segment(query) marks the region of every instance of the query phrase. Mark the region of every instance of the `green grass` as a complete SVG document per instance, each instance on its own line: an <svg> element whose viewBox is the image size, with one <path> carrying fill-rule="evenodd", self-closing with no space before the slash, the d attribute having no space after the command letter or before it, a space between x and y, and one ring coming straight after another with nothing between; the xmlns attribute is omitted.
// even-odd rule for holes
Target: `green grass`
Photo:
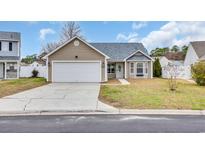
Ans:
<svg viewBox="0 0 205 154"><path fill-rule="evenodd" d="M6 80L0 81L0 98L6 96L20 92L26 90L41 86L47 84L46 79L42 78L19 78L21 79L10 80Z"/></svg>
<svg viewBox="0 0 205 154"><path fill-rule="evenodd" d="M159 79L155 78L157 79L153 79L147 80L145 79L131 80L128 81L132 84L126 86L102 85L99 98L106 103L119 108L142 109L187 109L200 110L205 109L205 87L201 86L182 80L177 80L177 91L173 92L169 90L168 80L164 79Z"/></svg>

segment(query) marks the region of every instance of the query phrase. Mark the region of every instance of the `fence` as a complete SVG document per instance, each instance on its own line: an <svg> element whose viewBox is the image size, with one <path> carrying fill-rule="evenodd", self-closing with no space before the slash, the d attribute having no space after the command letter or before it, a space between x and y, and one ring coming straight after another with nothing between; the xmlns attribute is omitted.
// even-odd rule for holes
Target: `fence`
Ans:
<svg viewBox="0 0 205 154"><path fill-rule="evenodd" d="M176 76L176 78L187 79L191 79L191 67L189 66L165 66L166 67L162 67L162 77L165 78L170 78L171 76L172 73L173 75L173 67L174 67L174 76ZM172 68L172 71L169 70L171 70Z"/></svg>
<svg viewBox="0 0 205 154"><path fill-rule="evenodd" d="M34 69L38 71L39 73L38 72L38 77L42 77L46 78L47 74L46 76L46 69L47 71L46 66L35 66L37 67L31 66L20 66L20 77L31 77L32 76L32 72Z"/></svg>

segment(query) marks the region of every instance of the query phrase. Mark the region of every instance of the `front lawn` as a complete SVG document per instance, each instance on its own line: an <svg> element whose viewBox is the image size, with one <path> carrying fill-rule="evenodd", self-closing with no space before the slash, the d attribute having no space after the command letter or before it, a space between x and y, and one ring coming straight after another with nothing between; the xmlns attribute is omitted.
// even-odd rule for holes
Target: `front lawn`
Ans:
<svg viewBox="0 0 205 154"><path fill-rule="evenodd" d="M20 92L26 90L41 86L47 84L46 79L42 78L19 78L21 79L10 80L6 80L0 81L0 98L6 96Z"/></svg>
<svg viewBox="0 0 205 154"><path fill-rule="evenodd" d="M129 80L130 85L102 85L99 98L100 100L113 106L118 108L137 109L189 109L200 110L205 109L205 86L199 86L193 83L186 81L182 80L178 80L177 83L178 87L176 92L169 91L168 80L155 78L156 79L145 79Z"/></svg>

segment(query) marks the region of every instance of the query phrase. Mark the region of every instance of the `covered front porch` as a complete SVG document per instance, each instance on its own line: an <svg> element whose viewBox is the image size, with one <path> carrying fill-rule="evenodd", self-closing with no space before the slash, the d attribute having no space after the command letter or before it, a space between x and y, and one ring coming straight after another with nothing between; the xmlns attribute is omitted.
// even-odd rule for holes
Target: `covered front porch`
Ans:
<svg viewBox="0 0 205 154"><path fill-rule="evenodd" d="M133 61L115 62L108 62L107 72L108 74L108 79L112 79L117 78L115 79L132 78L152 78L152 67L153 63L150 59L150 61Z"/></svg>
<svg viewBox="0 0 205 154"><path fill-rule="evenodd" d="M5 79L15 79L19 78L19 69L18 65L19 67L19 62L17 61L0 61L0 80Z"/></svg>

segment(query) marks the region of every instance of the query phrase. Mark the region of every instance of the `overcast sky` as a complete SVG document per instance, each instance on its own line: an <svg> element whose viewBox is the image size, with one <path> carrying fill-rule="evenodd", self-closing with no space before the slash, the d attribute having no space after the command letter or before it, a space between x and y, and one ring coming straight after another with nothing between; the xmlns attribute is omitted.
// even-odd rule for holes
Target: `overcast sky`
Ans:
<svg viewBox="0 0 205 154"><path fill-rule="evenodd" d="M175 21L167 22L163 21L143 22L125 22L127 21L119 22L112 22L100 21L98 22L78 22L82 30L82 32L88 42L142 42L149 51L157 47L170 47L175 44L181 46L187 44L191 41L200 40L205 40L205 22L173 22ZM51 42L55 41L59 39L59 33L62 26L64 22L56 22L52 21L48 22L36 22L0 22L0 31L14 31L21 32L22 40L22 56L24 56L36 53L38 54L40 53L41 45L47 42Z"/></svg>

